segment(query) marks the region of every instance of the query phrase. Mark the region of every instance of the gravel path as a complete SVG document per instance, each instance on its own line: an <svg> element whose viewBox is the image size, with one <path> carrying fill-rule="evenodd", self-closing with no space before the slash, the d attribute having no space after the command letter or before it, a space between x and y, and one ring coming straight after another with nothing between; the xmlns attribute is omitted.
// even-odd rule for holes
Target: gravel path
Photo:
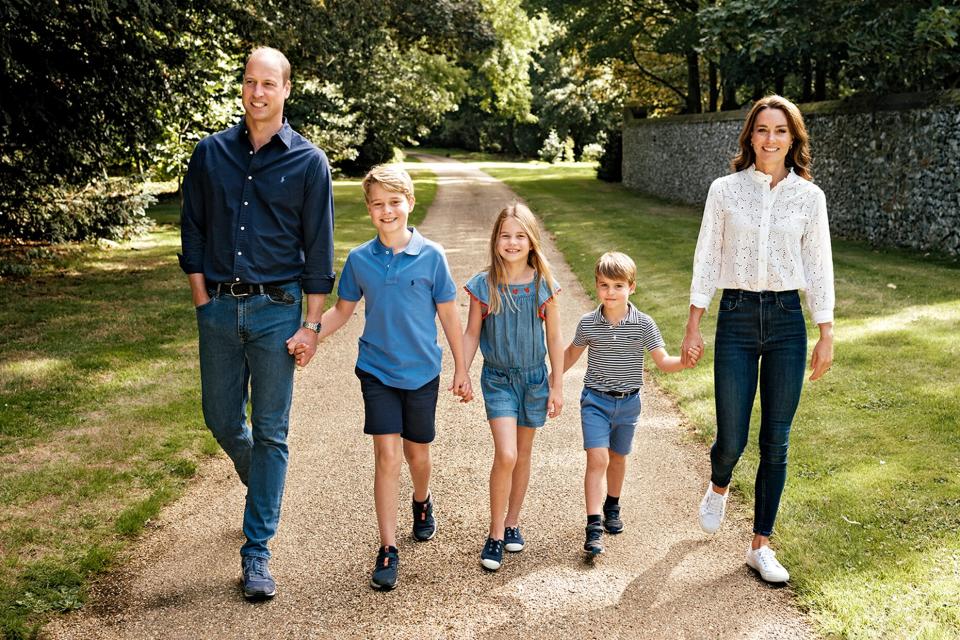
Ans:
<svg viewBox="0 0 960 640"><path fill-rule="evenodd" d="M409 480L403 479L400 524L401 574L397 590L386 595L369 589L368 580L378 542L372 500L373 456L369 439L362 434L362 402L353 369L363 314L322 345L311 366L298 373L291 422L289 473L280 530L272 545L279 595L269 603L249 604L242 599L238 585L243 490L225 456L205 465L187 494L162 514L117 570L98 582L85 609L49 624L43 635L50 638L541 638L810 638L810 628L793 606L789 591L765 586L742 562L750 528L747 510L732 503L723 531L714 538L699 532L695 512L709 470L705 447L689 441L675 406L652 384L644 392L644 409L622 501L626 532L606 539L607 553L593 565L580 559L584 523L582 477L585 461L581 447L578 401L586 357L566 376L564 415L546 425L535 444L533 477L520 521L529 545L522 554L509 554L499 572L487 575L478 565L478 555L486 534L488 513L487 482L493 447L480 399L464 406L445 393L439 403L433 487L440 530L432 542L417 544L410 535ZM433 156L423 156L441 180L438 194L420 230L445 246L456 282L463 283L485 264L490 225L500 207L515 197L504 185L468 165ZM561 296L565 340L570 340L578 317L592 306L590 300L549 241L549 255L565 293ZM447 356L441 384L448 385L453 362ZM459 301L465 319L468 299L461 290ZM479 391L479 353L472 374ZM681 336L666 336L674 352Z"/></svg>

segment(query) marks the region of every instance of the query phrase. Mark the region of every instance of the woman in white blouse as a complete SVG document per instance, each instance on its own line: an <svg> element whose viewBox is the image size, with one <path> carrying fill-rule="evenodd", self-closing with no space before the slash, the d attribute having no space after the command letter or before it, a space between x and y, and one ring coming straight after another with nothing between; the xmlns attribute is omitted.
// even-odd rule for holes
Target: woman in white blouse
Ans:
<svg viewBox="0 0 960 640"><path fill-rule="evenodd" d="M717 532L722 521L732 473L747 443L750 418L758 385L761 401L759 442L760 460L756 478L753 539L746 561L768 582L784 582L790 577L768 545L785 482L789 431L800 398L806 360L807 331L798 291L803 288L813 321L819 326L820 336L811 357L812 381L821 377L830 367L833 357L833 318L834 296L832 258L825 198L822 190L811 182L808 137L799 108L775 94L758 101L749 112L739 138L739 151L732 163L734 173L714 180L709 190L694 259L689 318L681 354L689 358L689 349L704 346L699 323L717 289L723 289L717 318L715 362L714 366L717 436L711 450L711 480L699 509L700 526L708 533Z"/></svg>

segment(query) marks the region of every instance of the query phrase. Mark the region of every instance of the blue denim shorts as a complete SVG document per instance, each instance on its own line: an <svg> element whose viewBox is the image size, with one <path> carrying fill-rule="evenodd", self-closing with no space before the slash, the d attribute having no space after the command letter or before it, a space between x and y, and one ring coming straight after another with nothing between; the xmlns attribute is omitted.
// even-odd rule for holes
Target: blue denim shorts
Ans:
<svg viewBox="0 0 960 640"><path fill-rule="evenodd" d="M375 376L359 368L355 368L355 373L360 381L365 410L364 434L372 435L399 434L403 439L420 444L430 444L435 438L435 417L439 386L439 376L417 389L411 390L402 389L386 385Z"/></svg>
<svg viewBox="0 0 960 640"><path fill-rule="evenodd" d="M547 373L547 368L545 364L526 369L497 369L484 364L481 375L481 386L488 420L501 417L516 417L518 426L541 427L546 421L549 387Z"/></svg>
<svg viewBox="0 0 960 640"><path fill-rule="evenodd" d="M586 387L581 392L581 415L584 449L597 448L607 448L624 457L630 453L635 430L641 410L641 398L639 392L621 399L614 398Z"/></svg>

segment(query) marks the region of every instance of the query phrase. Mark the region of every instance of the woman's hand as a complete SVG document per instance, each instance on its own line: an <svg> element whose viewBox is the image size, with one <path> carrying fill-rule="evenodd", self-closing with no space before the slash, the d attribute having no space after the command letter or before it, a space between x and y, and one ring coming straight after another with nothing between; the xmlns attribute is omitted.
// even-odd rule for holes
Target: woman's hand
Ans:
<svg viewBox="0 0 960 640"><path fill-rule="evenodd" d="M824 323L819 325L820 329L820 338L814 348L811 359L810 366L812 373L809 379L813 381L817 380L830 369L833 361L833 336L832 323Z"/></svg>

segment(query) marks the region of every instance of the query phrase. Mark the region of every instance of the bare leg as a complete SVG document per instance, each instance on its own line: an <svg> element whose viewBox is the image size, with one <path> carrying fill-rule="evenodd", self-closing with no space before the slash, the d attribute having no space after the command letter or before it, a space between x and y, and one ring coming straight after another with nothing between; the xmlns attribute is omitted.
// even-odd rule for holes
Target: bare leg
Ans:
<svg viewBox="0 0 960 640"><path fill-rule="evenodd" d="M584 482L585 498L587 515L601 515L604 496L603 481L607 471L609 461L608 448L587 448L587 465Z"/></svg>
<svg viewBox="0 0 960 640"><path fill-rule="evenodd" d="M606 471L607 487L606 494L615 497L621 497L626 471L626 456L621 455L609 449L609 463Z"/></svg>
<svg viewBox="0 0 960 640"><path fill-rule="evenodd" d="M537 429L524 426L518 426L516 439L517 451L517 459L512 475L512 485L510 490L507 514L504 522L505 526L516 527L519 521L519 515L528 486L530 477L532 448Z"/></svg>
<svg viewBox="0 0 960 640"><path fill-rule="evenodd" d="M517 432L516 419L511 417L494 418L489 421L494 441L495 453L490 475L490 500L491 520L489 534L491 538L502 540L504 536L504 519L511 491L512 477L517 461L517 444L518 436Z"/></svg>
<svg viewBox="0 0 960 640"><path fill-rule="evenodd" d="M396 546L397 504L397 497L402 456L401 438L399 434L373 435L375 462L374 499L380 539L382 546Z"/></svg>
<svg viewBox="0 0 960 640"><path fill-rule="evenodd" d="M419 502L425 502L429 495L429 484L432 467L432 461L429 443L425 444L417 443L407 440L403 440L403 453L409 467L414 490L413 499Z"/></svg>

